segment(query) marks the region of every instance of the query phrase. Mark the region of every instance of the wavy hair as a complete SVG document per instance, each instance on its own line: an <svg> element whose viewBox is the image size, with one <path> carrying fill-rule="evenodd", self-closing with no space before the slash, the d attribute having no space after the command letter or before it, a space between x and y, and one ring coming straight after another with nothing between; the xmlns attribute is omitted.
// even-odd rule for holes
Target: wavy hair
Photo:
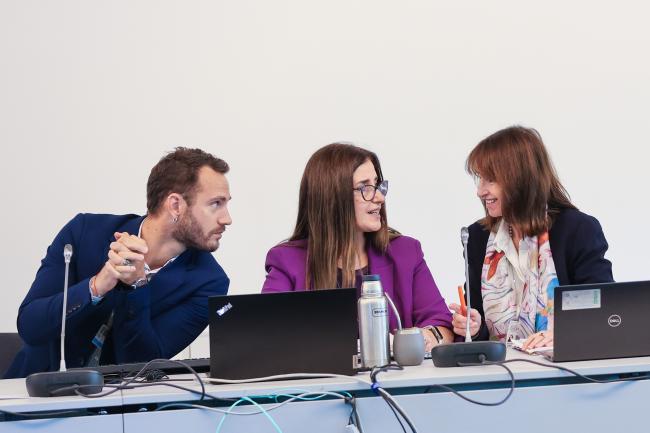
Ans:
<svg viewBox="0 0 650 433"><path fill-rule="evenodd" d="M503 188L502 209L503 219L520 228L525 236L535 236L549 230L555 216L561 209L576 208L572 203L566 190L560 181L540 135L537 130L520 126L513 126L498 131L484 139L471 151L466 162L466 171L470 174L499 184ZM491 217L486 211L486 216L479 222L488 229L493 230L500 219Z"/></svg>

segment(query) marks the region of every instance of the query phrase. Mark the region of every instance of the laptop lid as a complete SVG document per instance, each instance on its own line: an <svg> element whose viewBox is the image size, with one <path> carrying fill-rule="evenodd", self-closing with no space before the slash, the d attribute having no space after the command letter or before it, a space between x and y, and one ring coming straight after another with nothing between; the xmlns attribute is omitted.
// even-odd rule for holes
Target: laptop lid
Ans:
<svg viewBox="0 0 650 433"><path fill-rule="evenodd" d="M230 379L243 379L290 373L322 373L353 374L353 358L357 352L357 340L358 330L356 305L357 289L333 289L312 291L218 296L209 297L210 377Z"/></svg>
<svg viewBox="0 0 650 433"><path fill-rule="evenodd" d="M650 334L647 330L650 301L650 281L592 284L556 287L554 294L555 309L554 314L554 338L553 361L557 362L642 356L650 356Z"/></svg>

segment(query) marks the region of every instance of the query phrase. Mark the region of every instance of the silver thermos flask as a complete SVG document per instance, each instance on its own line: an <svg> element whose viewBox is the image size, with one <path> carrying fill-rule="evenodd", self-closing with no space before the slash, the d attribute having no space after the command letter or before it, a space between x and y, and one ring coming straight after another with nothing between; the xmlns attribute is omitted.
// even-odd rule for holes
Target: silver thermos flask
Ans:
<svg viewBox="0 0 650 433"><path fill-rule="evenodd" d="M390 360L388 309L387 300L385 296L379 275L364 275L361 290L361 295L358 301L358 315L361 363L364 368L370 368L389 364Z"/></svg>

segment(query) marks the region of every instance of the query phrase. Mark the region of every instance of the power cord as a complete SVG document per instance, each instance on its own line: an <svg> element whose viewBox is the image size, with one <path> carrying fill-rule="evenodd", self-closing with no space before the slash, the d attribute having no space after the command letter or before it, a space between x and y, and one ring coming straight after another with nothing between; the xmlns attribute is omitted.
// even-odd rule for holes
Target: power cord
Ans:
<svg viewBox="0 0 650 433"><path fill-rule="evenodd" d="M232 401L235 399L227 399L215 397L205 393L205 382L194 369L183 361L162 359L156 359L146 363L134 376L119 383L115 384L105 384L104 387L112 388L111 390L95 394L83 394L80 390L87 386L78 385L57 389L53 394L63 393L69 390L73 390L78 395L88 398L101 398L112 394L120 390L124 390L156 386L167 386L183 390L200 396L200 401L203 401L206 397L218 401ZM187 369L195 378L201 386L201 391L179 385L171 382L182 381L187 381L187 379L166 379L158 373L161 370L153 369L154 375L148 375L151 370L151 367L160 362L175 363ZM153 381L146 383L142 381L154 379Z"/></svg>
<svg viewBox="0 0 650 433"><path fill-rule="evenodd" d="M516 384L514 374L510 368L498 362L490 362L486 361L485 355L479 355L480 363L458 363L459 366L471 366L494 365L498 365L506 370L510 378L510 387L505 397L498 401L494 402L484 402L473 399L448 386L440 384L431 385L425 389L424 393L428 392L433 388L439 388L452 393L460 398L476 405L492 407L504 404L512 395L515 389Z"/></svg>
<svg viewBox="0 0 650 433"><path fill-rule="evenodd" d="M481 366L490 365L499 366L503 368L507 371L510 378L510 387L508 393L502 400L495 402L482 402L468 397L448 386L438 384L427 387L424 392L429 392L431 388L436 387L452 393L457 396L471 403L483 406L497 406L506 402L512 395L516 386L516 382L513 372L506 364L517 362L527 363L558 370L566 372L587 382L603 384L619 382L626 382L650 379L650 375L632 376L601 380L592 378L584 375L576 371L566 367L554 364L550 364L529 359L517 358L501 361L487 361L484 355L481 355L483 358L480 363L458 363L460 367L469 366Z"/></svg>
<svg viewBox="0 0 650 433"><path fill-rule="evenodd" d="M105 388L111 388L110 390L95 394L85 394L80 392L83 388L95 385L76 385L59 388L51 393L55 396L64 393L72 389L77 395L87 398L101 398L112 394L120 390L124 390L156 386L167 386L186 391L200 396L200 401L203 401L206 397L217 401L226 401L230 402L236 400L215 397L205 393L205 383L196 371L190 366L182 361L162 359L156 359L147 363L131 377L116 383L103 384ZM192 379L170 379L160 369L150 368L159 362L173 362L187 369L195 378L199 383L201 387L201 391L179 385L173 382L183 381L184 382ZM24 412L16 412L0 409L0 414L17 418L22 418L26 419L37 418L75 415L80 413L80 410L70 410L39 412L32 413Z"/></svg>
<svg viewBox="0 0 650 433"><path fill-rule="evenodd" d="M361 432L357 414L356 413L356 403L351 395L347 393L344 394L340 393L323 391L317 392L304 392L298 395L286 394L281 394L261 396L251 396L243 397L234 402L228 409L224 409L189 403L171 403L163 405L154 410L158 411L174 407L187 408L193 408L216 412L222 415L217 428L216 433L221 431L227 415L254 415L263 414L273 426L276 432L282 433L282 431L269 412L276 410L289 403L298 400L316 400L328 396L340 398L352 406L351 418L356 417L357 421L348 424L347 428L354 433ZM253 399L268 398L276 398L283 397L288 399L267 408L263 407ZM235 411L235 408L243 403L248 403L255 406L256 410ZM350 425L354 427L350 430Z"/></svg>
<svg viewBox="0 0 650 433"><path fill-rule="evenodd" d="M484 365L499 365L516 362L521 362L528 363L548 368L556 369L562 371L564 371L587 382L605 384L609 383L634 381L650 379L650 375L631 376L600 380L589 377L569 368L563 366L541 362L533 360L520 358L514 358L509 360L494 362L485 362Z"/></svg>
<svg viewBox="0 0 650 433"><path fill-rule="evenodd" d="M346 429L351 432L356 433L363 433L363 431L359 415L357 411L356 402L356 398L351 396L345 402L351 405L351 410Z"/></svg>
<svg viewBox="0 0 650 433"><path fill-rule="evenodd" d="M406 430L399 416L407 423L412 433L417 433L415 426L401 406L397 402L388 392L378 385L377 376L379 373L391 370L403 370L403 367L396 363L393 363L382 366L373 368L371 371L370 376L372 383L371 389L378 395L382 397L394 414L404 433L406 433Z"/></svg>
<svg viewBox="0 0 650 433"><path fill-rule="evenodd" d="M50 417L67 416L71 415L80 414L80 410L64 410L60 411L38 412L34 413L24 412L17 412L9 411L4 409L0 409L0 414L1 414L19 419L26 419L37 418Z"/></svg>

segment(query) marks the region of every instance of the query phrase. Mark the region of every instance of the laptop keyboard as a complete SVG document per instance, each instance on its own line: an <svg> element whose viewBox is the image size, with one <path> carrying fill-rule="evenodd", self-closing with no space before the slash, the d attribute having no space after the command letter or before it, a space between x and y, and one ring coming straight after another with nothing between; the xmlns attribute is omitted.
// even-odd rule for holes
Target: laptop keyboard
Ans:
<svg viewBox="0 0 650 433"><path fill-rule="evenodd" d="M90 368L99 372L105 376L117 376L121 377L132 376L143 368L147 364L143 362L133 363L102 365ZM158 361L149 366L148 370L158 370L163 372L168 375L179 374L189 374L190 372L187 368L173 361ZM194 359L184 359L178 360L190 366L198 373L210 372L210 358L196 358Z"/></svg>
<svg viewBox="0 0 650 433"><path fill-rule="evenodd" d="M106 377L125 377L132 376L143 368L147 364L144 362L136 363L114 364L96 366L91 368L99 372ZM190 373L188 369L177 363L172 361L157 361L149 367L149 371L156 370L161 371L168 375L181 374L186 374ZM178 360L192 367L198 373L206 373L210 371L210 358L194 358L190 359L182 359ZM425 352L425 359L431 359L431 352Z"/></svg>

